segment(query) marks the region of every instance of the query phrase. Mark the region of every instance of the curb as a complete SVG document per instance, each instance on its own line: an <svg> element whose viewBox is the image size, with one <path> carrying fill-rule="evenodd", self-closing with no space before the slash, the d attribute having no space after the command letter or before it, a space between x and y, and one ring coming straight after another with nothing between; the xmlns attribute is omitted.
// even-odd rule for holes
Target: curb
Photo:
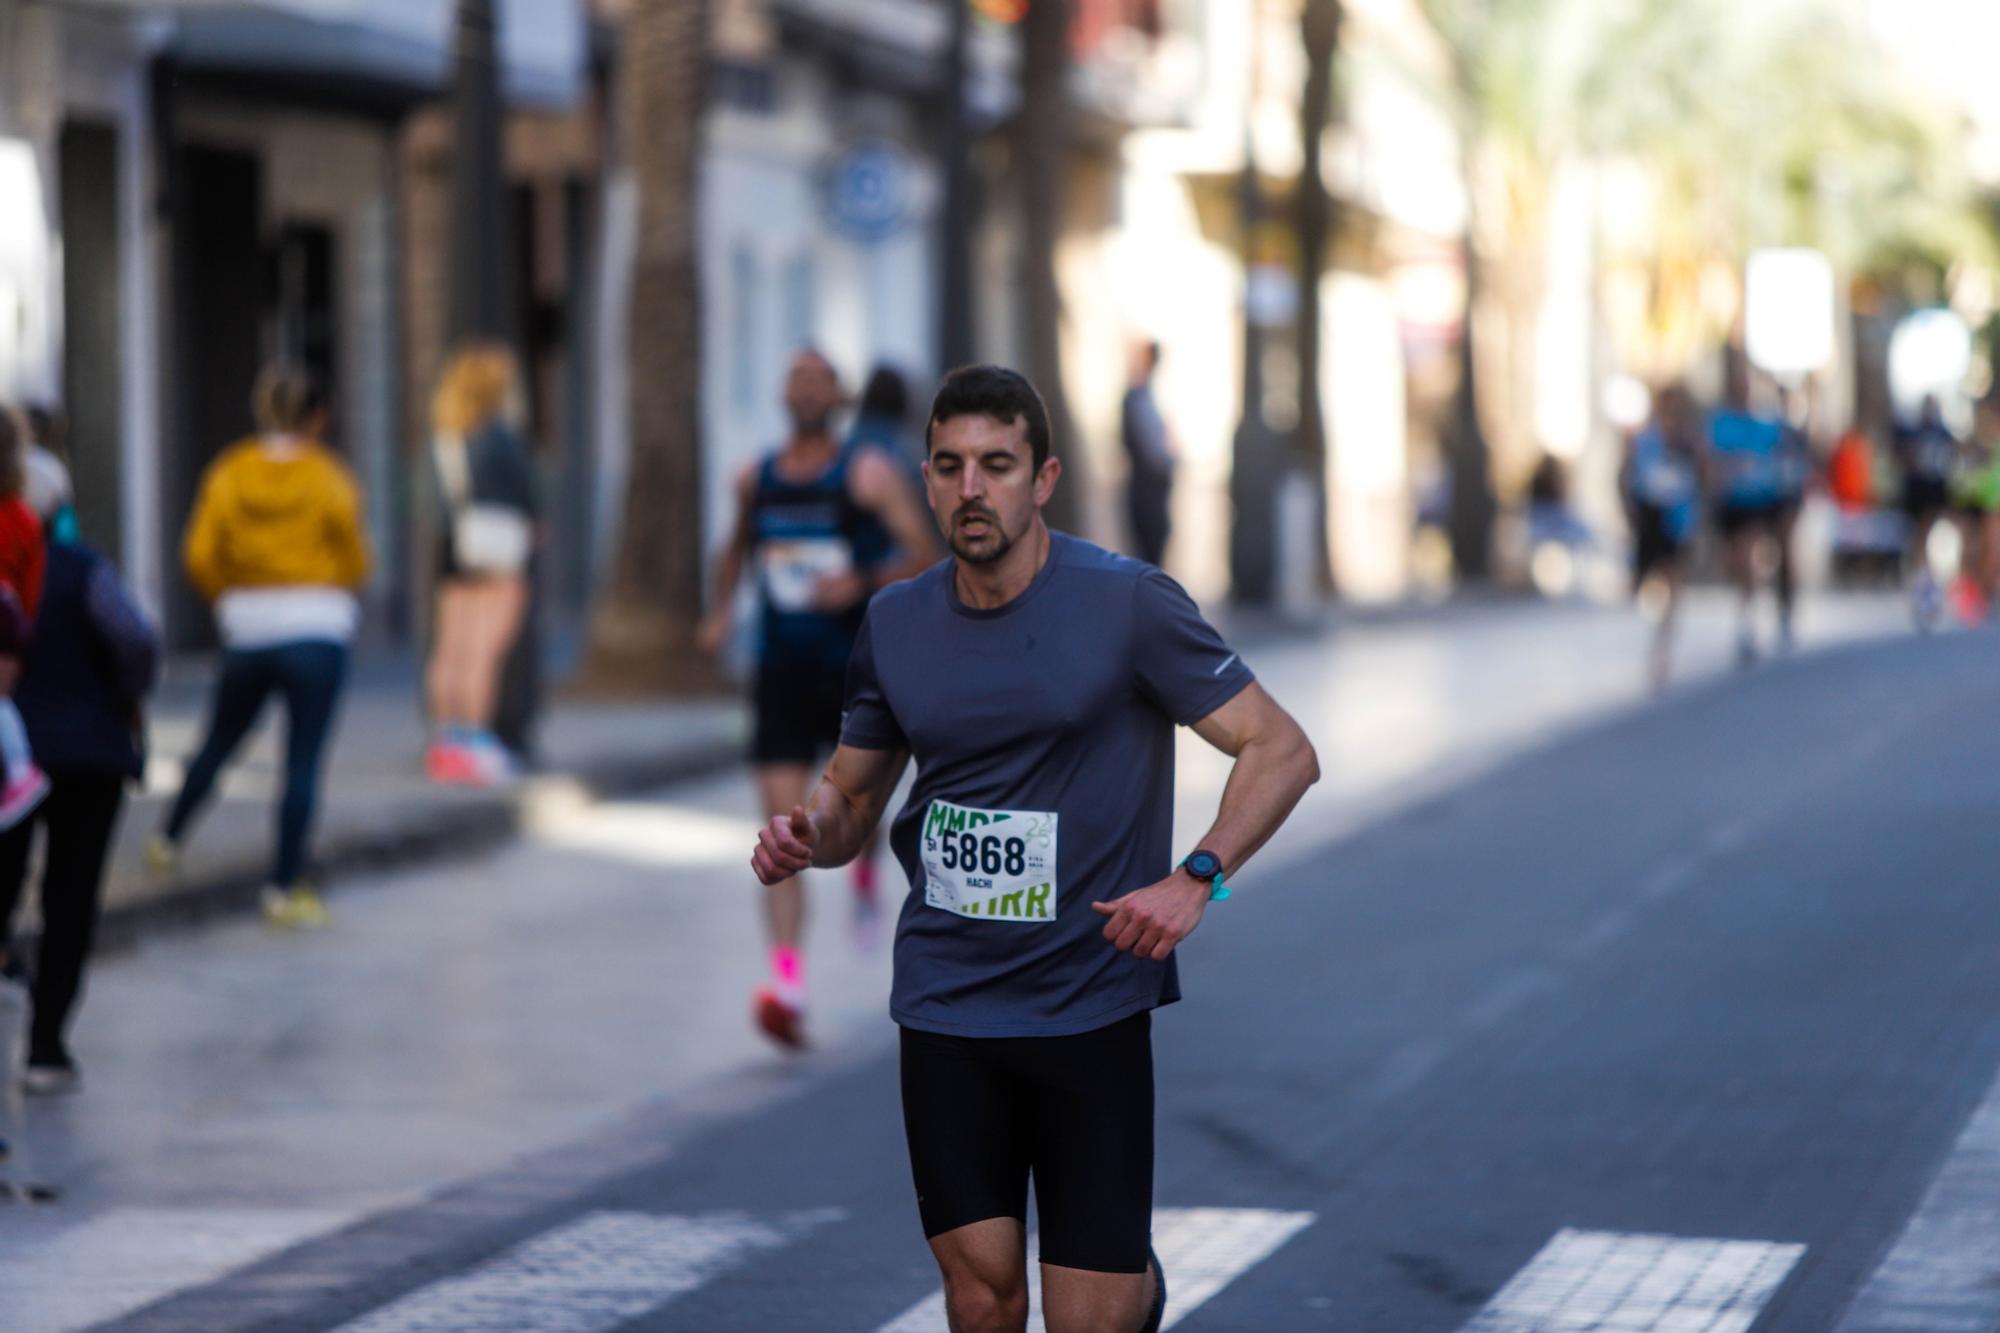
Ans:
<svg viewBox="0 0 2000 1333"><path fill-rule="evenodd" d="M579 786L590 800L604 800L641 793L726 770L742 761L743 742L732 735L695 743L663 756L604 760L538 774L507 791L454 810L426 811L419 820L370 829L354 829L321 839L313 863L338 894L338 878L420 866L483 851L508 842L524 831L536 786L551 779ZM100 920L95 948L100 952L122 951L159 934L191 928L254 909L267 876L262 848L253 861L182 881L155 897L106 907ZM36 936L24 932L19 941L28 945Z"/></svg>

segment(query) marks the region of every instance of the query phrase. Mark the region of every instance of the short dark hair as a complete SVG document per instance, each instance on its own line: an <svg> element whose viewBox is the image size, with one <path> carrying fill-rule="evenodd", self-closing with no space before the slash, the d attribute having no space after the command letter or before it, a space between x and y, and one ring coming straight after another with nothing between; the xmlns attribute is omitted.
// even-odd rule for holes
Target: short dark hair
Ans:
<svg viewBox="0 0 2000 1333"><path fill-rule="evenodd" d="M926 431L926 455L930 450L936 425L961 416L984 416L1008 425L1024 420L1034 468L1038 471L1051 455L1051 432L1046 405L1031 383L1017 371L996 365L982 364L960 367L946 374L935 397Z"/></svg>
<svg viewBox="0 0 2000 1333"><path fill-rule="evenodd" d="M858 414L883 418L902 423L909 412L909 394L904 376L894 366L883 364L877 366L871 373L862 392L857 408Z"/></svg>

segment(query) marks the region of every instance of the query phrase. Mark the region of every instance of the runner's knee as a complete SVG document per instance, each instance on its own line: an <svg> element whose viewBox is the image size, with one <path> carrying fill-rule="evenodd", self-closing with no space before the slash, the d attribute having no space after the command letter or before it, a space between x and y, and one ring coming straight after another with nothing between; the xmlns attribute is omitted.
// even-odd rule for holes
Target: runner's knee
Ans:
<svg viewBox="0 0 2000 1333"><path fill-rule="evenodd" d="M1024 1274L1015 1274L1009 1279L997 1274L962 1273L955 1276L947 1273L946 1294L952 1329L968 1333L1020 1333L1025 1328L1028 1312L1028 1296Z"/></svg>

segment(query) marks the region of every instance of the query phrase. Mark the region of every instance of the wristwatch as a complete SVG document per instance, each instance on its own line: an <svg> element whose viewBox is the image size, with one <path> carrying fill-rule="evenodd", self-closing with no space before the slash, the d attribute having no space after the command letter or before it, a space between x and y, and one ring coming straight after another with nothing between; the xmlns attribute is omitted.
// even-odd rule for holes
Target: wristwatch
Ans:
<svg viewBox="0 0 2000 1333"><path fill-rule="evenodd" d="M1197 849L1183 860L1181 867L1198 880L1209 883L1211 887L1210 901L1219 901L1231 897L1231 891L1224 881L1223 863L1216 854L1205 849Z"/></svg>

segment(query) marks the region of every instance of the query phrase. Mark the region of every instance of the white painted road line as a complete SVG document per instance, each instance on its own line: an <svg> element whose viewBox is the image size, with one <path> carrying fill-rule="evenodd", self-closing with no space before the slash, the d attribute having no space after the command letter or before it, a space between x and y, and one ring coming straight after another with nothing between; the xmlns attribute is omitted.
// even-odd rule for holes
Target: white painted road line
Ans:
<svg viewBox="0 0 2000 1333"><path fill-rule="evenodd" d="M1989 1332L2000 1325L2000 1079L1996 1079L1974 1112L1918 1208L1885 1259L1863 1287L1838 1327L1838 1333L1873 1333L1890 1330L1921 1330L1925 1333Z"/></svg>
<svg viewBox="0 0 2000 1333"><path fill-rule="evenodd" d="M13 1333L40 1333L79 1328L123 1315L183 1289L218 1277L349 1222L351 1214L329 1210L120 1208L48 1235L22 1238L0 1230L0 1325Z"/></svg>
<svg viewBox="0 0 2000 1333"><path fill-rule="evenodd" d="M1556 1235L1524 1270L1517 1274L1465 1328L1463 1333L1554 1333L1571 1330L1597 1330L1603 1333L1745 1333L1803 1254L1805 1245L1573 1230L1565 1229Z"/></svg>
<svg viewBox="0 0 2000 1333"><path fill-rule="evenodd" d="M1168 1330L1315 1220L1314 1213L1254 1209L1188 1208L1155 1211L1153 1244L1167 1278L1169 1300L1160 1328ZM880 1328L877 1333L947 1333L944 1299L940 1291ZM1039 1263L1029 1262L1030 1328L1041 1325L1041 1284ZM1031 1260L1038 1250L1038 1237L1031 1236L1027 1247Z"/></svg>
<svg viewBox="0 0 2000 1333"><path fill-rule="evenodd" d="M435 1282L343 1327L342 1333L427 1333L431 1330L532 1329L540 1333L596 1333L645 1314L727 1272L761 1251L777 1248L842 1215L835 1209L766 1222L731 1213L691 1216L619 1212L595 1212L525 1242L467 1273Z"/></svg>

